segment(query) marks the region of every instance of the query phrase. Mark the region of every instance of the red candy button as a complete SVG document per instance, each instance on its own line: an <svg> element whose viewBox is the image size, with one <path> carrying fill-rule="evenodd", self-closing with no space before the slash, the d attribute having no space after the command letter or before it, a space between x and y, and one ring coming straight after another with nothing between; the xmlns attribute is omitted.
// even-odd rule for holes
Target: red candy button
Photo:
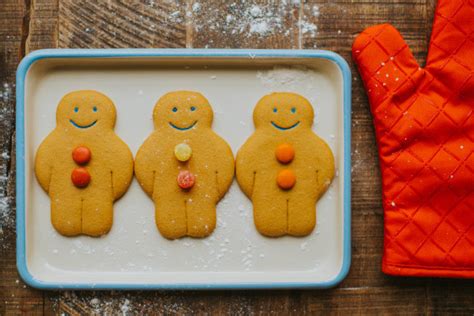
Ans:
<svg viewBox="0 0 474 316"><path fill-rule="evenodd" d="M293 171L288 169L284 169L279 172L277 176L277 183L280 188L284 190L290 190L295 185L296 181L296 177Z"/></svg>
<svg viewBox="0 0 474 316"><path fill-rule="evenodd" d="M287 164L291 162L294 158L295 154L295 151L292 145L287 143L283 143L278 146L275 152L275 155L278 161L283 164Z"/></svg>
<svg viewBox="0 0 474 316"><path fill-rule="evenodd" d="M195 177L191 172L184 170L186 171L180 171L177 177L177 182L179 187L183 189L189 189L194 186L195 182Z"/></svg>
<svg viewBox="0 0 474 316"><path fill-rule="evenodd" d="M71 179L73 183L76 187L81 188L87 187L90 182L91 178L91 177L87 169L82 167L78 167L73 170L71 175Z"/></svg>
<svg viewBox="0 0 474 316"><path fill-rule="evenodd" d="M83 146L79 146L74 149L72 153L72 157L75 162L80 165L82 165L86 164L90 161L91 157L91 152L89 148Z"/></svg>

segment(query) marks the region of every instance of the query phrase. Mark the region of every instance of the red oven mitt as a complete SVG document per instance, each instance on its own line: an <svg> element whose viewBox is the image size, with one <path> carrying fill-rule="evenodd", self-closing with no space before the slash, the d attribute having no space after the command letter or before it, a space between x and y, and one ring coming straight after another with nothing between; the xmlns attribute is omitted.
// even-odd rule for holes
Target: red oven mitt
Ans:
<svg viewBox="0 0 474 316"><path fill-rule="evenodd" d="M370 27L357 37L353 46L353 58L357 64L369 97L376 133L383 182L384 232L384 252L382 268L385 273L394 275L474 278L474 0L439 0L436 11L426 68L420 68L400 34L395 28L387 24Z"/></svg>

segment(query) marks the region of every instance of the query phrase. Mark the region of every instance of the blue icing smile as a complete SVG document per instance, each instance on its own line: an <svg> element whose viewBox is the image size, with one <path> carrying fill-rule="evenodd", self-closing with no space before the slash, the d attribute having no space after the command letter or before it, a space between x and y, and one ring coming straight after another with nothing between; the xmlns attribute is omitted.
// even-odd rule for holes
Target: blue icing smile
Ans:
<svg viewBox="0 0 474 316"><path fill-rule="evenodd" d="M288 127L282 127L278 125L272 121L271 120L271 124L278 129L283 130L288 130L293 128L299 125L300 121L299 121Z"/></svg>
<svg viewBox="0 0 474 316"><path fill-rule="evenodd" d="M187 127L179 127L170 122L169 123L170 126L176 129L181 131L185 131L190 129L194 127L197 123L197 121L196 121Z"/></svg>
<svg viewBox="0 0 474 316"><path fill-rule="evenodd" d="M78 128L84 129L94 126L97 122L97 120L96 120L93 122L87 125L80 125L75 122L71 119L69 120L71 124Z"/></svg>

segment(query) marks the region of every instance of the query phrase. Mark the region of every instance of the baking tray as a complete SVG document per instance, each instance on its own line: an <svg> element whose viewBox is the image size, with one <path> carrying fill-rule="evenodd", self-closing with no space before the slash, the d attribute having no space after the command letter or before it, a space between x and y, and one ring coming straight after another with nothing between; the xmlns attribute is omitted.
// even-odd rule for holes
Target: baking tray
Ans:
<svg viewBox="0 0 474 316"><path fill-rule="evenodd" d="M25 57L17 69L17 264L20 275L26 283L34 287L48 289L68 288L95 289L233 289L278 288L324 288L336 285L347 275L350 265L350 222L351 162L350 158L351 78L349 67L342 57L332 52L317 50L207 50L167 49L65 50L38 50ZM114 205L114 225L109 234L100 238L81 237L67 238L57 234L50 223L50 199L36 181L33 170L34 155L40 143L55 126L55 113L58 102L65 93L81 89L93 89L105 93L113 100L117 108L116 132L130 147L134 154L153 129L152 110L157 99L166 92L185 89L199 91L208 98L215 111L213 129L229 142L235 153L253 131L252 110L261 97L273 91L289 91L301 94L309 99L315 108L314 131L326 140L334 152L337 172L329 189L317 205L317 227L310 236L303 238L286 237L273 239L261 236L254 228L251 203L240 190L235 180L226 196L217 206L218 220L216 231L207 239L185 238L173 241L163 239L155 227L153 204L134 179L128 193Z"/></svg>

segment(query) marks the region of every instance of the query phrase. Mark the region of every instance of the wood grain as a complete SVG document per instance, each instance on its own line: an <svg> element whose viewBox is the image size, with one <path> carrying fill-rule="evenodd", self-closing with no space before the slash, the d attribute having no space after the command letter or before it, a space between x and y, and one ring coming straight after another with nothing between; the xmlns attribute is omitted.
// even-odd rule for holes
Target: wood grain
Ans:
<svg viewBox="0 0 474 316"><path fill-rule="evenodd" d="M60 2L59 11L59 47L76 48L106 48L141 47L164 47L175 48L184 47L186 40L185 13L185 3L178 1L128 1L124 0L108 1L65 0Z"/></svg>
<svg viewBox="0 0 474 316"><path fill-rule="evenodd" d="M0 152L5 154L0 155L0 205L2 209L0 216L0 315L14 315L18 314L39 315L43 314L44 300L44 294L40 291L27 287L21 280L16 271L15 248L14 206L15 190L15 157L14 153L15 143L14 133L15 95L15 73L17 65L23 56L32 49L55 47L53 31L55 22L57 18L57 6L55 2L39 0L35 1L20 1L6 0L1 3L0 19L1 23L0 34L0 91L2 95L0 99ZM5 205L9 207L4 209Z"/></svg>
<svg viewBox="0 0 474 316"><path fill-rule="evenodd" d="M318 0L292 1L250 0L244 1L194 0L132 1L120 0L77 1L71 0L3 0L0 15L0 87L2 94L0 101L0 151L9 151L8 155L0 157L0 203L6 202L13 205L14 195L14 72L21 57L29 51L45 47L98 48L120 47L299 48L321 48L336 51L348 61L353 71L352 156L353 160L352 203L353 221L352 266L348 278L338 288L321 291L271 291L165 292L77 291L43 292L27 288L19 279L15 268L14 228L11 219L1 222L0 241L0 315L31 314L61 315L114 314L230 314L235 315L264 314L474 314L474 282L467 280L449 280L406 278L396 278L383 275L380 270L383 241L383 214L381 204L380 177L373 129L366 96L350 55L350 50L354 37L366 26L388 22L399 28L420 63L424 64L436 0Z"/></svg>
<svg viewBox="0 0 474 316"><path fill-rule="evenodd" d="M58 45L57 41L58 37L58 0L50 1L52 0L31 0L30 5L30 19L28 29L29 31L25 43L25 49L26 53L39 49L52 48L56 48Z"/></svg>
<svg viewBox="0 0 474 316"><path fill-rule="evenodd" d="M60 311L73 315L93 314L99 311L104 314L111 314L122 309L124 305L130 308L129 312L138 315L166 315L170 314L189 315L219 314L234 315L248 315L289 314L293 315L314 314L341 314L345 313L360 314L374 313L385 314L391 313L396 314L422 313L426 310L425 299L425 288L419 287L395 287L338 288L324 291L246 291L230 292L226 291L214 292L137 292L126 293L120 292L78 292L65 294L59 301L56 308Z"/></svg>

